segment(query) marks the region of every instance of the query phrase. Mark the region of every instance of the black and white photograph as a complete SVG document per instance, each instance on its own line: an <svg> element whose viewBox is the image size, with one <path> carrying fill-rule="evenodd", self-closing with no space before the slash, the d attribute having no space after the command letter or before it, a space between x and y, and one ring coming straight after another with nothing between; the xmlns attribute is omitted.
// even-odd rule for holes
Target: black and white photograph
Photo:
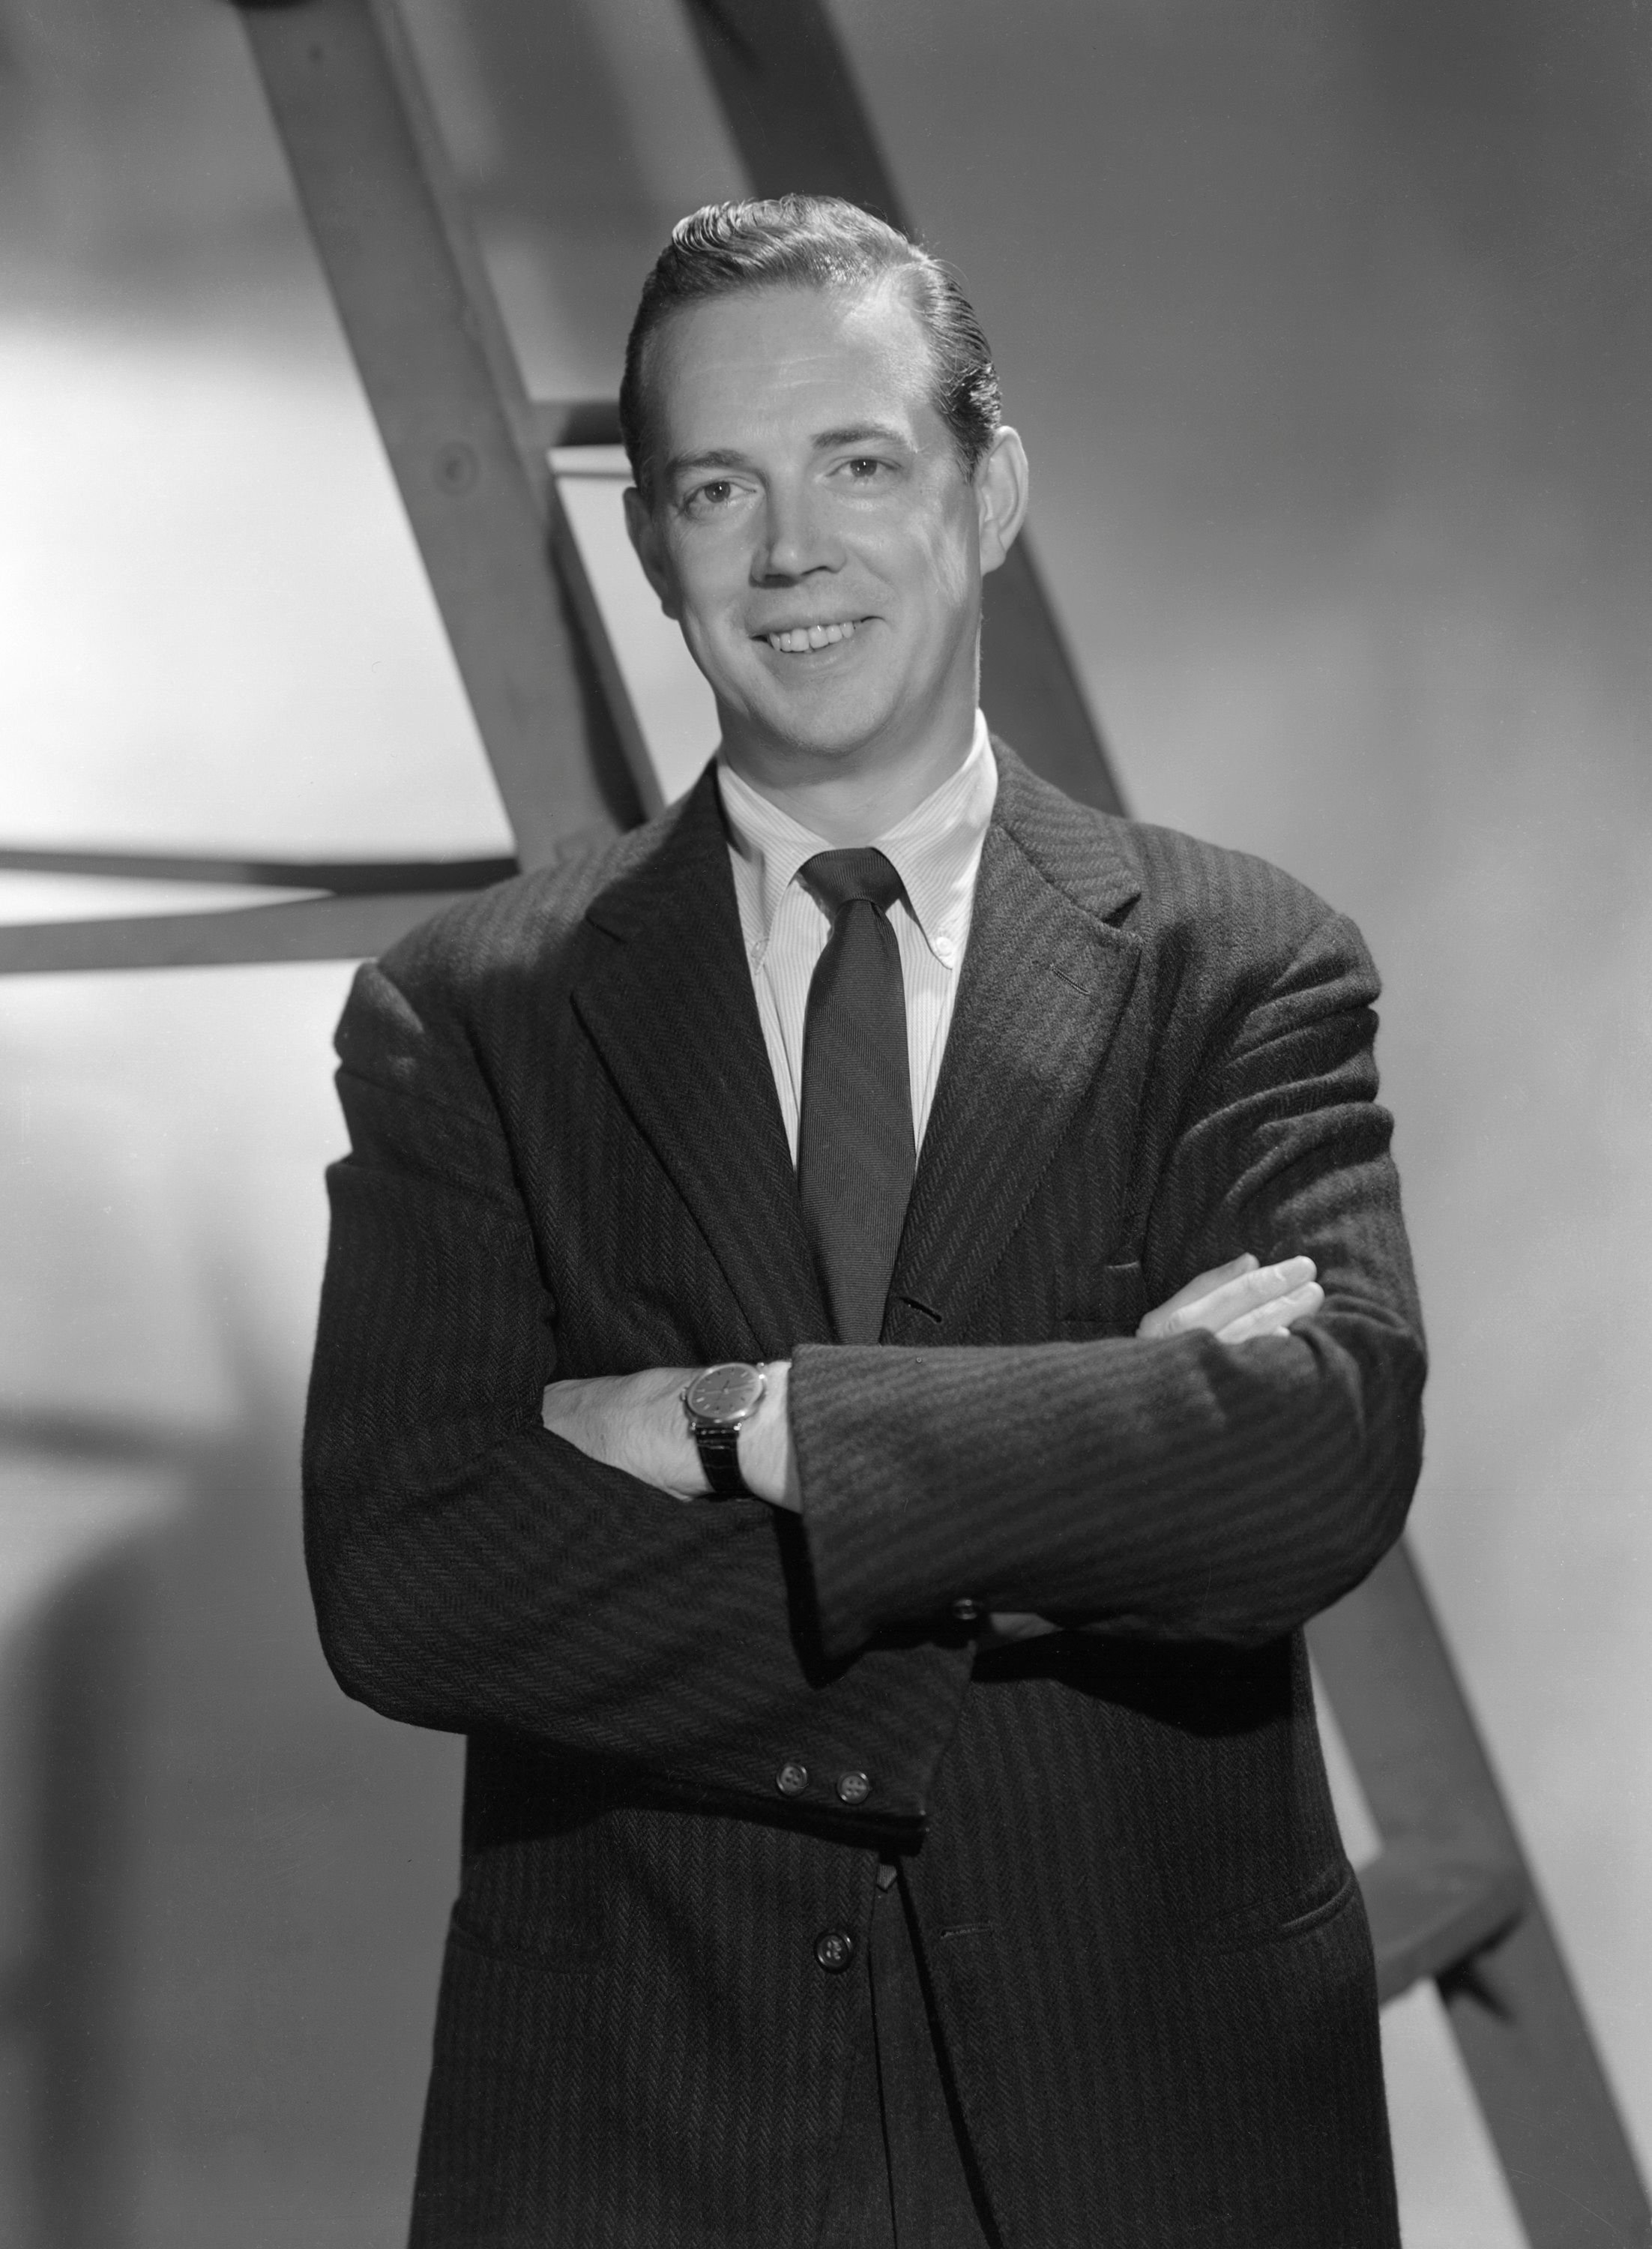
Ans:
<svg viewBox="0 0 1652 2249"><path fill-rule="evenodd" d="M1642 1328L1652 1229L1652 23L1631 0L0 0L0 2244L27 2249L1652 2249L1652 1382Z"/></svg>

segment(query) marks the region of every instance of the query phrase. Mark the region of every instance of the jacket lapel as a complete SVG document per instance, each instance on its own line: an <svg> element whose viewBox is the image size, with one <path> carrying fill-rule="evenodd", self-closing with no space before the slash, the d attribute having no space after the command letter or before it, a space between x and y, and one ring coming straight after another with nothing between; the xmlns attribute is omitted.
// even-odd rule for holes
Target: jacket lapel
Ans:
<svg viewBox="0 0 1652 2249"><path fill-rule="evenodd" d="M1100 1068L1135 978L1140 942L1110 923L1140 889L1100 818L1035 779L1004 745L997 744L1000 787L980 866L963 974L889 1294L929 1315L900 1339L951 1340L998 1262L1084 1092ZM764 1357L785 1357L799 1342L833 1340L803 1227L795 1176L745 958L714 774L709 767L655 851L595 899L586 917L613 941L574 990L573 1005L617 1089L713 1252Z"/></svg>
<svg viewBox="0 0 1652 2249"><path fill-rule="evenodd" d="M997 743L1000 786L980 865L964 969L891 1289L888 1339L953 1341L1016 1228L1086 1089L1096 1076L1136 976L1140 941L1108 921L1139 894L1139 886L1100 819L1036 780L1004 746ZM901 1313L900 1298L926 1315L916 1330Z"/></svg>
<svg viewBox="0 0 1652 2249"><path fill-rule="evenodd" d="M586 918L614 941L574 990L573 1005L621 1097L710 1247L751 1330L757 1356L785 1357L798 1342L832 1339L801 1219L794 1172L746 961L713 768L708 767L656 851L593 901Z"/></svg>

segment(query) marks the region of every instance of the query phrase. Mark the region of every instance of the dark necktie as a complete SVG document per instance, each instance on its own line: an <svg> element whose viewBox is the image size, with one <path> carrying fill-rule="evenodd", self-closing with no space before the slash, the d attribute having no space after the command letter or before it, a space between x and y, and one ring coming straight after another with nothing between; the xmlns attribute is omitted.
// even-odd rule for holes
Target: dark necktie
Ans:
<svg viewBox="0 0 1652 2249"><path fill-rule="evenodd" d="M913 1182L915 1162L903 983L896 938L886 915L901 890L899 877L883 853L867 848L822 852L805 863L800 876L833 918L832 932L812 979L805 1015L798 1178L805 1227L838 1337L843 1342L876 1342L881 1330L884 1305Z"/></svg>

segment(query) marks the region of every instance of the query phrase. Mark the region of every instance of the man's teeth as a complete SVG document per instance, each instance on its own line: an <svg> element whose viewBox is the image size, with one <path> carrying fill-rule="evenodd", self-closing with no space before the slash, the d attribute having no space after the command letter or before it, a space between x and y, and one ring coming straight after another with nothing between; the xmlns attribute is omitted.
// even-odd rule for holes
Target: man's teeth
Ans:
<svg viewBox="0 0 1652 2249"><path fill-rule="evenodd" d="M857 628L853 621L841 623L818 624L767 635L770 645L778 652L799 653L829 646L853 636Z"/></svg>

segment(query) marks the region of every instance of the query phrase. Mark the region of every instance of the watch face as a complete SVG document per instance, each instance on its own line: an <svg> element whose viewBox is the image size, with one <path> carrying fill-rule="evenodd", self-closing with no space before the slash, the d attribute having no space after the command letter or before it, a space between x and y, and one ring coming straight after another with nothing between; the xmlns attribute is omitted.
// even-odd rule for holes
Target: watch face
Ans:
<svg viewBox="0 0 1652 2249"><path fill-rule="evenodd" d="M764 1393L764 1383L760 1369L744 1364L724 1364L702 1371L688 1386L684 1401L689 1412L696 1417L720 1421L737 1420L751 1413Z"/></svg>

